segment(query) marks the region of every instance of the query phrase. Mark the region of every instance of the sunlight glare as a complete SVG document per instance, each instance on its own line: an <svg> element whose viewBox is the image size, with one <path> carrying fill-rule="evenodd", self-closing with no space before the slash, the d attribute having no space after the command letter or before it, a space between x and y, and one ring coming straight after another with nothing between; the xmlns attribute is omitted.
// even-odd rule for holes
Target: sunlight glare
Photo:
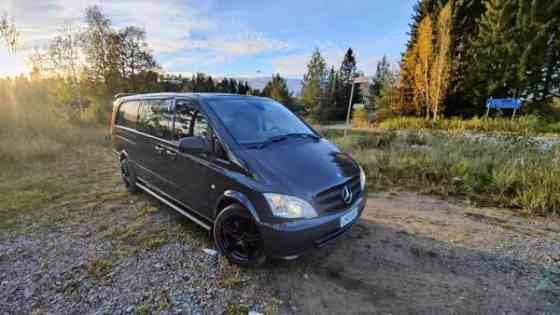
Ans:
<svg viewBox="0 0 560 315"><path fill-rule="evenodd" d="M13 76L23 74L27 72L25 60L22 51L14 55L9 53L7 48L4 45L0 45L0 77Z"/></svg>

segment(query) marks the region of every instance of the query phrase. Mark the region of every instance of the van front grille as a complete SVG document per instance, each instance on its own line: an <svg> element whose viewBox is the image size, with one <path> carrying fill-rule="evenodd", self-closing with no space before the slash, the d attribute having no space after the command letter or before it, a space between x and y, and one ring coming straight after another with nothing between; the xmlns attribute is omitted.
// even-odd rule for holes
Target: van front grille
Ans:
<svg viewBox="0 0 560 315"><path fill-rule="evenodd" d="M314 205L317 210L321 213L334 212L338 211L345 210L359 198L360 198L362 193L360 183L360 177L356 176L347 181L346 182L327 189L321 192L315 197L314 201ZM343 196L344 187L348 187L352 194L352 198L348 203L344 201Z"/></svg>

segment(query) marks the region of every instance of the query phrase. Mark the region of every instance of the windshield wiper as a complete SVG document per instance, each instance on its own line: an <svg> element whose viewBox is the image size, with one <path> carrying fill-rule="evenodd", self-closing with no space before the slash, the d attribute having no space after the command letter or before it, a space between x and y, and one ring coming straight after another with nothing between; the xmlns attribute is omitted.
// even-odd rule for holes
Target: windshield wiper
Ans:
<svg viewBox="0 0 560 315"><path fill-rule="evenodd" d="M318 136L313 134L307 133L290 133L292 134L281 135L268 138L265 142L264 142L258 147L261 149L269 145L269 144L283 141L291 137L310 138L314 140L318 140L321 138Z"/></svg>

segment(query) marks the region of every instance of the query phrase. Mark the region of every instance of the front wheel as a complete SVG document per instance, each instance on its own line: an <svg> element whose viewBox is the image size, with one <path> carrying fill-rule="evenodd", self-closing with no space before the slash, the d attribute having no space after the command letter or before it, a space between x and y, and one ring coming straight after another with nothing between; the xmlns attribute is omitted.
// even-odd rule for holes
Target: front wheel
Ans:
<svg viewBox="0 0 560 315"><path fill-rule="evenodd" d="M248 211L238 204L234 204L225 208L218 216L215 221L213 235L216 246L225 257L231 262L238 265L246 267L252 267L261 265L265 262L266 258L263 247L263 241L255 221Z"/></svg>

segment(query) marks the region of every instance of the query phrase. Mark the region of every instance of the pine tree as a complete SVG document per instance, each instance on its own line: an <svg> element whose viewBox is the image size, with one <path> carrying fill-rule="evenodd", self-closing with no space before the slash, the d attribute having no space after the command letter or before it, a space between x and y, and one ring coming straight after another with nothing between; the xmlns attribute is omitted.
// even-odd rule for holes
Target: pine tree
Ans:
<svg viewBox="0 0 560 315"><path fill-rule="evenodd" d="M376 107L378 107L378 104L376 104L376 100L380 97L382 92L387 85L387 81L391 71L391 65L387 56L383 56L381 60L377 63L376 67L376 71L373 79L373 83L370 85L369 96L369 101L370 109L375 110Z"/></svg>
<svg viewBox="0 0 560 315"><path fill-rule="evenodd" d="M516 20L514 0L490 0L486 2L486 11L481 20L479 32L474 41L473 47L476 51L474 61L476 62L469 68L469 73L476 104L482 107L486 99L490 97L515 97L520 96L520 86L518 78L518 69L519 53L515 48L515 25Z"/></svg>
<svg viewBox="0 0 560 315"><path fill-rule="evenodd" d="M450 56L451 59L449 85L447 93L445 111L446 115L465 115L469 116L477 113L477 109L473 104L473 99L471 89L466 86L467 82L466 74L468 70L474 63L474 57L475 51L472 47L473 39L478 32L479 21L485 10L484 0L455 0L452 2L453 10L452 18L451 47Z"/></svg>
<svg viewBox="0 0 560 315"><path fill-rule="evenodd" d="M560 1L530 0L518 0L516 24L516 48L520 53L518 73L520 85L524 89L519 93L525 98L543 104L550 102L555 90L558 91L560 70Z"/></svg>
<svg viewBox="0 0 560 315"><path fill-rule="evenodd" d="M357 74L356 58L355 58L353 50L349 48L346 53L339 69L338 74L339 87L335 94L335 100L336 107L333 107L332 114L334 120L344 120L346 117L350 99L351 88L353 79ZM359 88L355 88L353 97L352 98L352 103L358 103L362 101L362 96Z"/></svg>
<svg viewBox="0 0 560 315"><path fill-rule="evenodd" d="M269 97L277 101L292 110L297 109L293 107L294 103L292 97L292 93L289 91L286 80L278 74L273 75L271 81L269 81L262 91L263 96Z"/></svg>
<svg viewBox="0 0 560 315"><path fill-rule="evenodd" d="M326 78L326 63L319 50L317 48L312 55L307 67L307 72L304 76L302 84L303 86L302 95L302 101L306 112L317 119L324 119L324 90Z"/></svg>
<svg viewBox="0 0 560 315"><path fill-rule="evenodd" d="M335 112L334 114L335 109L339 107L337 98L336 94L340 87L339 75L335 68L331 67L327 76L327 82L326 86L324 100L325 98L325 103L328 109L326 115L329 120L335 120Z"/></svg>

